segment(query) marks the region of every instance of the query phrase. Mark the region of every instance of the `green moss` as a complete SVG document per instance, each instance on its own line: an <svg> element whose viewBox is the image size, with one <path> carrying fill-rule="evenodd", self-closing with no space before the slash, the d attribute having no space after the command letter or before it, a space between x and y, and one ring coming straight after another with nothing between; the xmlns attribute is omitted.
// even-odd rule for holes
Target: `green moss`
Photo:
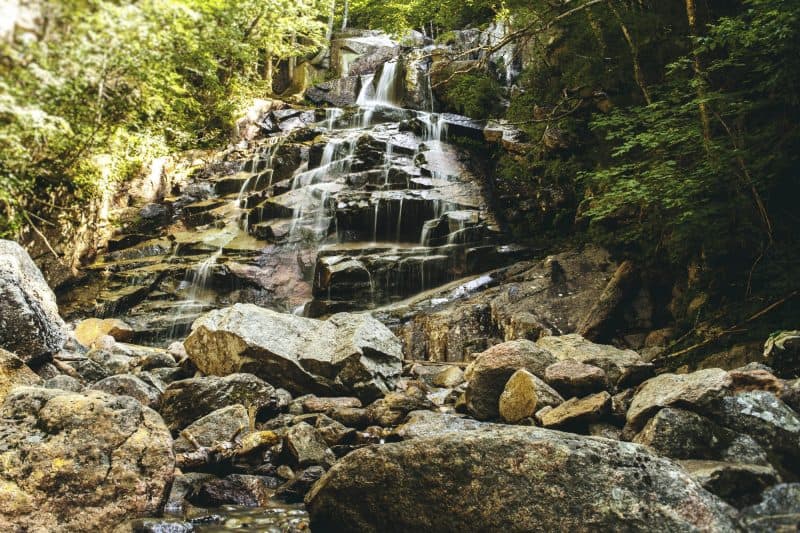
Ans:
<svg viewBox="0 0 800 533"><path fill-rule="evenodd" d="M502 95L502 89L499 83L487 73L480 72L465 74L458 76L449 83L445 91L443 100L446 105L458 113L472 118L483 119L498 116L502 111L501 99Z"/></svg>

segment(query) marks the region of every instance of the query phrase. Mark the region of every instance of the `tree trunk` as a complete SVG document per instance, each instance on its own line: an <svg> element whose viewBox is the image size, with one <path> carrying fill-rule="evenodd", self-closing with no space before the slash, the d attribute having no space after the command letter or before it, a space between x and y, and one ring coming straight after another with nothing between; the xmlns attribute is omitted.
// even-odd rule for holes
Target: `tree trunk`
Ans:
<svg viewBox="0 0 800 533"><path fill-rule="evenodd" d="M267 91L271 94L273 90L272 86L273 80L273 54L269 51L265 52L264 60L263 75L262 73L263 80L267 82Z"/></svg>
<svg viewBox="0 0 800 533"><path fill-rule="evenodd" d="M342 31L345 31L347 29L349 14L349 2L348 0L344 0L343 13Z"/></svg>
<svg viewBox="0 0 800 533"><path fill-rule="evenodd" d="M709 150L710 136L710 123L709 114L705 100L705 92L702 82L703 74L702 65L699 54L693 50L693 67L695 75L697 79L697 94L699 101L698 107L703 131L703 137L707 152ZM695 0L686 0L686 9L690 36L694 37L698 37L697 26L697 20Z"/></svg>
<svg viewBox="0 0 800 533"><path fill-rule="evenodd" d="M639 50L631 34L618 11L613 4L613 0L608 0L608 5L618 23L631 52L635 80L640 89L647 104L650 105L652 101L644 78L639 59ZM688 3L694 0L687 0Z"/></svg>

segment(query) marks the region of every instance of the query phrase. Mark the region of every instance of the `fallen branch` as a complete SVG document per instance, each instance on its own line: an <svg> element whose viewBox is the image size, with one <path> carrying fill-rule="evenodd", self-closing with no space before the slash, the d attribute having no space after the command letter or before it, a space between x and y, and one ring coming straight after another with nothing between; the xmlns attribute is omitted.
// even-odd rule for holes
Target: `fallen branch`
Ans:
<svg viewBox="0 0 800 533"><path fill-rule="evenodd" d="M733 326L722 331L716 335L686 348L657 359L654 363L678 358L694 351L698 349L713 343L726 336L735 333L740 333L746 331L743 326L765 315L800 293L800 289L795 291L757 312L745 320Z"/></svg>

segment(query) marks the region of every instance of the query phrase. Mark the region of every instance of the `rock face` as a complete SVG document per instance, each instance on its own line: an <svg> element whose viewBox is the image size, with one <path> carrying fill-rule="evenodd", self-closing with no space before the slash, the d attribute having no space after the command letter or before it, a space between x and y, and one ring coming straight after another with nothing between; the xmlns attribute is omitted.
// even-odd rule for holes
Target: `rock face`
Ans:
<svg viewBox="0 0 800 533"><path fill-rule="evenodd" d="M41 378L25 365L24 362L13 354L0 348L0 402L2 402L11 389L16 386L30 385L34 385L41 382Z"/></svg>
<svg viewBox="0 0 800 533"><path fill-rule="evenodd" d="M206 374L225 375L234 372L251 372L295 394L310 393L324 395L352 394L365 401L371 401L394 388L394 381L402 371L402 355L400 342L386 327L368 315L344 313L337 314L324 321L279 313L248 304L237 304L232 307L210 312L195 322L192 333L184 343L190 359Z"/></svg>
<svg viewBox="0 0 800 533"><path fill-rule="evenodd" d="M547 351L536 346L533 342L526 340L516 340L497 345L478 355L475 361L466 369L465 376L469 381L465 396L468 409L473 416L481 421L499 417L498 402L508 380L518 369L524 369L537 376L543 376L546 368L557 360Z"/></svg>
<svg viewBox="0 0 800 533"><path fill-rule="evenodd" d="M3 466L0 476L0 491L3 495L3 504L0 508L0 531L107 531L113 525L137 516L158 513L172 481L174 468L171 436L159 415L131 398L113 396L97 391L80 394L52 389L22 387L9 394L0 410L0 433L3 444L0 460Z"/></svg>
<svg viewBox="0 0 800 533"><path fill-rule="evenodd" d="M59 351L66 341L66 326L59 315L55 297L41 273L25 250L15 242L0 239L0 346L14 353L27 363L37 360Z"/></svg>
<svg viewBox="0 0 800 533"><path fill-rule="evenodd" d="M563 531L639 530L731 532L737 530L731 508L704 490L674 463L657 457L638 445L573 435L536 428L500 427L492 425L480 430L449 433L358 450L343 458L316 484L306 498L313 529L345 531Z"/></svg>

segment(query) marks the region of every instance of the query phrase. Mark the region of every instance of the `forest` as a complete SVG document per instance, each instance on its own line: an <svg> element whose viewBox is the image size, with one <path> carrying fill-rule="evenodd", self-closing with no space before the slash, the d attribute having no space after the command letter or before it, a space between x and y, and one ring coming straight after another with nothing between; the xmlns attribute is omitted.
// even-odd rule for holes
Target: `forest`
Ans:
<svg viewBox="0 0 800 533"><path fill-rule="evenodd" d="M0 466L0 531L416 531L795 531L800 521L800 208L800 0L8 0L0 3Z"/></svg>

